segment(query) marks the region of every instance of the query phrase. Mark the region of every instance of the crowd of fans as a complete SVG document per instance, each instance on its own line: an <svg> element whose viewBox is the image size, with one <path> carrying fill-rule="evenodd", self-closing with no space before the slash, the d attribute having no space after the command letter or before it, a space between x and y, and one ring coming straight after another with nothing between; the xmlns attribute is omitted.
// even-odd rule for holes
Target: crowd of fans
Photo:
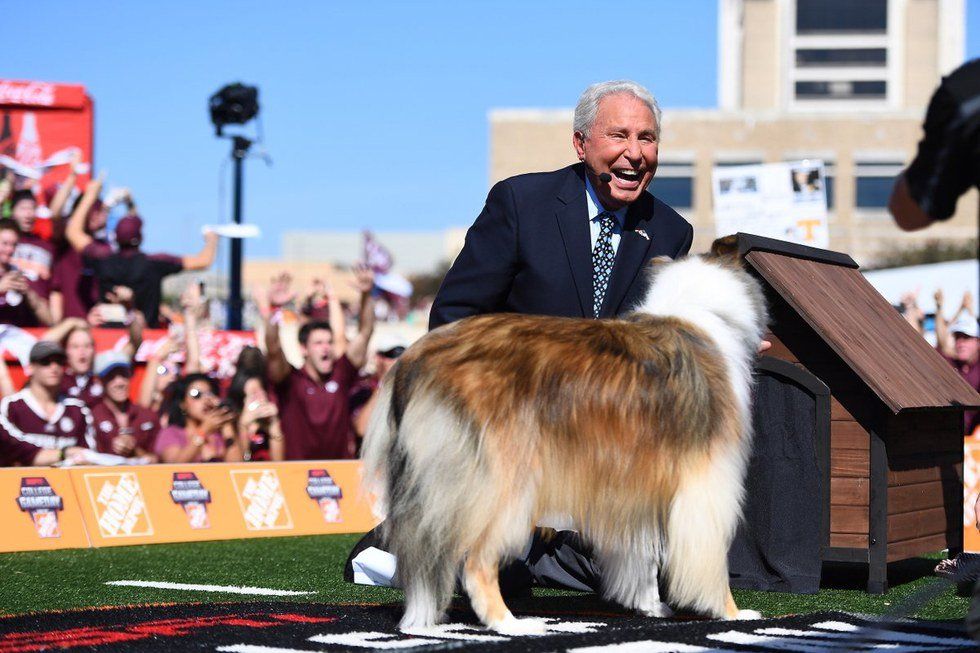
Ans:
<svg viewBox="0 0 980 653"><path fill-rule="evenodd" d="M201 365L200 330L208 328L208 305L197 282L187 285L175 310L162 303L162 278L181 271L208 269L216 256L217 236L208 233L202 251L193 255L148 254L142 251L142 222L131 192L115 193L114 202L101 200L102 178L91 181L67 211L68 193L61 190L47 203L52 218L38 229L38 201L31 189L17 188L9 175L0 181L0 204L6 217L0 218L0 325L46 328L23 359L26 381L16 386L0 345L0 465L177 463L223 461L332 459L356 457L379 382L407 343L387 343L370 361L368 354L375 321L374 272L361 264L352 271L360 302L346 307L324 281L316 281L306 297L298 299L288 272L275 277L266 291L253 298L263 319L257 344L241 349L231 374L220 379ZM97 354L93 328L128 328L128 340ZM169 326L167 337L147 344L137 359L147 327ZM117 201L127 209L110 234L107 228L110 205ZM60 189L73 187L73 172Z"/></svg>

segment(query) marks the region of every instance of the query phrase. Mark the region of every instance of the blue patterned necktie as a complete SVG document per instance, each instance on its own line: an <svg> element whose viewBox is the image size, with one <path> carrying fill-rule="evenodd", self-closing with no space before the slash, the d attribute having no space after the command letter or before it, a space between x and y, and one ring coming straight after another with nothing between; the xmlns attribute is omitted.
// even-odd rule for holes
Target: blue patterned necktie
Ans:
<svg viewBox="0 0 980 653"><path fill-rule="evenodd" d="M592 253L593 285L594 292L593 303L594 317L598 318L611 274L615 256L612 246L612 240L613 230L616 223L614 214L607 212L599 214L600 232Z"/></svg>

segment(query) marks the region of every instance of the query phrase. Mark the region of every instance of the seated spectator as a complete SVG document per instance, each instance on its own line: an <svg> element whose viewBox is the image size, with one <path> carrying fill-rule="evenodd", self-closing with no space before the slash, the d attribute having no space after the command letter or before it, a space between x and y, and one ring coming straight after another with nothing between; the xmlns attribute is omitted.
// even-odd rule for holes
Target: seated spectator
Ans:
<svg viewBox="0 0 980 653"><path fill-rule="evenodd" d="M201 372L182 376L169 387L167 400L168 426L158 433L155 450L162 463L215 462L225 461L231 462L244 460L232 424L235 415L226 407L219 406L217 382Z"/></svg>
<svg viewBox="0 0 980 653"><path fill-rule="evenodd" d="M28 383L24 389L0 400L0 428L16 440L44 449L64 449L70 447L85 447L95 450L94 432L91 413L85 403L77 399L60 397L61 383L67 358L64 350L58 343L42 340L34 344L29 354Z"/></svg>
<svg viewBox="0 0 980 653"><path fill-rule="evenodd" d="M47 303L50 293L50 285L56 250L55 245L35 234L34 230L37 217L37 200L30 190L23 189L13 193L11 201L11 216L18 226L20 235L12 260L13 265L26 277L32 289Z"/></svg>
<svg viewBox="0 0 980 653"><path fill-rule="evenodd" d="M261 372L255 374L240 369L233 378L227 394L227 403L236 416L236 421L244 460L262 461L267 460L280 461L285 459L285 444L277 407L270 399L265 387L265 375Z"/></svg>
<svg viewBox="0 0 980 653"><path fill-rule="evenodd" d="M365 433L378 398L378 390L381 382L407 348L407 343L399 338L393 337L379 343L374 358L374 373L363 377L359 380L351 394L352 425L358 442L358 451Z"/></svg>
<svg viewBox="0 0 980 653"><path fill-rule="evenodd" d="M8 219L0 219L0 324L11 324L21 327L36 326L40 324L49 325L53 322L47 302L39 295L29 283L27 277L13 265L13 258L20 236L20 230L16 222Z"/></svg>
<svg viewBox="0 0 980 653"><path fill-rule="evenodd" d="M104 389L103 400L92 407L92 413L95 426L97 448L99 452L113 454L130 458L141 458L143 462L154 463L160 460L154 450L160 422L156 413L131 401L130 396L132 365L128 356L120 352L109 351L99 354L95 360L95 371Z"/></svg>
<svg viewBox="0 0 980 653"><path fill-rule="evenodd" d="M115 232L118 251L107 253L103 247L97 247L92 237L85 231L82 214L77 212L71 216L66 229L66 237L73 248L81 254L87 265L91 266L98 280L100 299L104 301L117 285L132 289L136 308L144 315L147 325L153 328L158 327L160 302L162 295L161 283L165 277L186 270L206 270L213 263L217 250L218 236L212 232L206 234L204 248L197 254L180 257L168 254L146 254L140 248L142 241L142 219L136 215L126 215L116 226ZM101 179L92 183L101 187Z"/></svg>
<svg viewBox="0 0 980 653"><path fill-rule="evenodd" d="M373 288L373 271L361 265L355 271L357 287L361 294L361 312L357 335L348 345L346 338L343 311L335 294L328 295L330 322L311 321L303 325L299 332L299 342L304 364L299 370L291 366L285 357L279 338L279 326L274 316L266 321L267 373L279 407L288 460L325 459L348 459L356 456L356 444L351 431L348 398L359 368L365 363L368 341L374 328L374 308L371 292Z"/></svg>

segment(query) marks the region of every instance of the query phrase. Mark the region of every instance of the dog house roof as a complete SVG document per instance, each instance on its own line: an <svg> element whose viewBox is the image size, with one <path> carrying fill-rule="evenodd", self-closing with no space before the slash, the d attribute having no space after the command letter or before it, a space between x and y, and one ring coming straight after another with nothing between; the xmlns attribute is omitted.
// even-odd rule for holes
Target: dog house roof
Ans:
<svg viewBox="0 0 980 653"><path fill-rule="evenodd" d="M742 233L738 237L739 254L789 305L895 414L910 409L963 407L968 408L980 406L980 396L904 319L871 285L858 270L859 266L848 255Z"/></svg>

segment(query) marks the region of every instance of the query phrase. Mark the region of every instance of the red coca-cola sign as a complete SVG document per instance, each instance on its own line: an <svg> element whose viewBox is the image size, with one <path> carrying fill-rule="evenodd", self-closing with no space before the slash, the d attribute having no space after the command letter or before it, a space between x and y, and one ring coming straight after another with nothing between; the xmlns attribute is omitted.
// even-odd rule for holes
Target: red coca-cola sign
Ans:
<svg viewBox="0 0 980 653"><path fill-rule="evenodd" d="M0 105L32 107L67 108L82 108L85 103L85 92L84 87L77 85L35 81L0 80Z"/></svg>

